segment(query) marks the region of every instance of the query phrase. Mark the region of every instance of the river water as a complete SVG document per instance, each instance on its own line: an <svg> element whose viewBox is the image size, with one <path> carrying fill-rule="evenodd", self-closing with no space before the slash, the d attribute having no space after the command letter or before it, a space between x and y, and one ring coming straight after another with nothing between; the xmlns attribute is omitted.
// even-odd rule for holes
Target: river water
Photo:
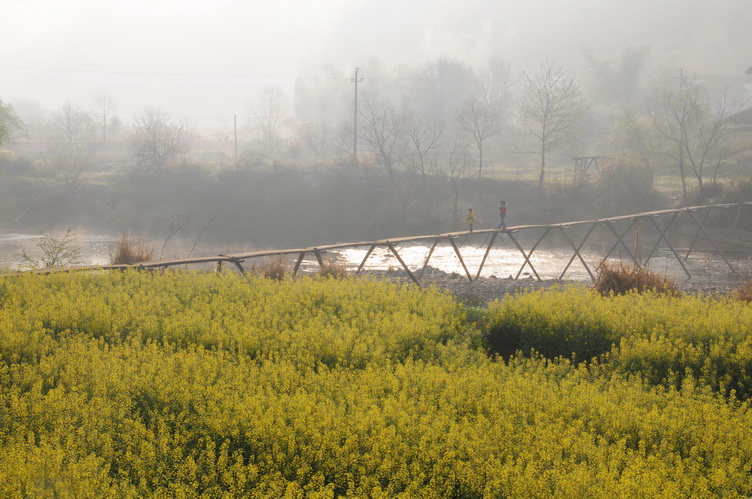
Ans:
<svg viewBox="0 0 752 499"><path fill-rule="evenodd" d="M562 279L589 281L592 276L571 249L536 249L529 257L530 264L508 238L500 237L490 251L480 274L480 277ZM676 280L689 279L682 263L696 283L718 283L747 278L752 274L752 262L747 258L728 259L728 263L712 253L692 252L689 258L679 261L672 252L665 248L657 251L648 262L648 269ZM435 269L466 276L468 272L475 277L486 250L486 241L474 241L461 237L457 241L467 272L450 243L445 242L436 246L427 265ZM43 255L37 246L44 236L39 232L15 230L0 231L0 269L15 270L29 267L20 254L25 251L31 258L38 259ZM81 250L80 265L97 265L110 263L113 250L121 236L79 231L74 234L71 244ZM187 247L188 242L175 239L163 258L185 258L191 252L192 256L207 256L245 251L229 248ZM398 253L412 271L419 272L423 266L431 246L423 243L407 243L397 246ZM350 270L356 270L366 256L369 245L328 252L324 258L335 260ZM401 263L387 248L379 247L374 250L364 264L364 270L377 270L402 269ZM581 255L592 273L604 256L601 252L583 251ZM319 266L313 255L308 255L301 265L301 271L315 272ZM260 267L271 260L247 261L244 265ZM49 234L58 240L65 236L63 232ZM611 254L611 261L619 262L619 255ZM162 252L155 252L155 258Z"/></svg>
<svg viewBox="0 0 752 499"><path fill-rule="evenodd" d="M31 230L6 230L0 229L0 269L18 270L29 267L21 255L24 251L31 259L40 260L45 256L38 246L45 236L50 236L59 242L65 237L66 232L54 231L50 233L43 233ZM79 263L83 265L95 265L106 264L110 262L110 253L119 239L119 237L103 234L78 231L70 234L72 238L70 246L81 249L81 258Z"/></svg>
<svg viewBox="0 0 752 499"><path fill-rule="evenodd" d="M603 257L602 253L590 251L580 252L587 269L571 249L536 249L529 257L530 264L516 247L495 246L491 249L481 270L480 277L521 278L560 279L590 281ZM728 263L721 258L709 253L692 253L689 258L679 261L669 249L658 249L648 262L647 267L652 271L676 280L688 279L687 271L693 282L707 284L736 281L740 275L749 276L752 271L752 262L747 259L728 259ZM466 244L459 247L465 268L451 245L436 247L430 258L429 265L442 271L466 276L468 272L474 279L487 249L485 245ZM397 248L400 256L414 272L420 272L431 246L417 244L405 247ZM386 248L377 248L369 257L363 268L372 270L398 269L402 268L397 258ZM356 268L366 255L367 247L340 250L341 259L349 268ZM619 257L612 254L609 261L619 263ZM625 259L624 264L631 263Z"/></svg>

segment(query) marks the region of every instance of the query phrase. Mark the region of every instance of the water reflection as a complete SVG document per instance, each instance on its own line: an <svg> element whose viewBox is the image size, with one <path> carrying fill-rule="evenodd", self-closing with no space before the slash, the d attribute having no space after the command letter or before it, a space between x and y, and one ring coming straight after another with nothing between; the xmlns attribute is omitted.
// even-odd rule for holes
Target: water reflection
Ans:
<svg viewBox="0 0 752 499"><path fill-rule="evenodd" d="M570 249L552 250L535 250L529 257L529 265L518 249L494 247L490 250L479 277L520 278L532 276L542 279L564 279L590 281L603 257L602 253L589 251L579 252L585 264ZM453 249L450 245L435 248L430 257L429 265L445 272L454 272L464 276L469 272L472 277L476 276L486 250L484 246L463 245L459 247L467 272ZM682 262L694 280L718 281L730 278L731 269L722 258L706 253L692 253L690 257ZM666 249L656 252L646 266L651 270L674 279L687 279L687 275L682 266L670 250ZM384 270L391 268L400 269L401 265L395 256L386 248L376 248L366 261L363 269ZM412 271L420 272L431 246L413 245L396 249ZM343 261L350 268L356 268L364 260L368 247L345 249L339 252ZM729 260L737 273L749 273L752 268L749 260ZM627 256L622 261L618 255L612 255L608 261L630 263Z"/></svg>

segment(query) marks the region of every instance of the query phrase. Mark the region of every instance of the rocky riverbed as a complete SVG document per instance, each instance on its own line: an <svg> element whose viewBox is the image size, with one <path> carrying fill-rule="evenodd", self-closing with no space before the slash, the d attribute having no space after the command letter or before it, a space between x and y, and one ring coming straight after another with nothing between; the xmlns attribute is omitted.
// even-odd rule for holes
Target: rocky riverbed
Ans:
<svg viewBox="0 0 752 499"><path fill-rule="evenodd" d="M540 281L531 277L516 279L510 277L504 278L493 276L479 279L471 282L466 275L455 273L447 273L428 267L420 279L421 287L435 286L439 289L449 291L461 302L471 306L484 307L497 299L501 299L508 294L514 294L522 291L549 288L555 286L574 285L588 287L592 286L591 281L565 280L549 279ZM739 285L739 277L733 278L726 276L719 276L714 282L708 279L675 281L680 290L686 294L721 295L727 293ZM370 272L378 278L393 280L397 282L408 283L413 283L404 271L391 271L387 272Z"/></svg>

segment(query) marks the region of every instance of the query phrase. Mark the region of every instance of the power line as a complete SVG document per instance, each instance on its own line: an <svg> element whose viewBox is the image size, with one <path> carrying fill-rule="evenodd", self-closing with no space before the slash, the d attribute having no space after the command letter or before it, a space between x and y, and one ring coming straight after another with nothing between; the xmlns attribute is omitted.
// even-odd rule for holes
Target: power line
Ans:
<svg viewBox="0 0 752 499"><path fill-rule="evenodd" d="M126 141L111 141L103 142L99 141L93 142L76 142L78 143L55 141L42 142L34 141L35 142L27 141L7 141L3 143L7 144L28 145L95 145L118 144L133 144L133 141L128 140ZM227 132L205 135L194 135L185 138L187 140L216 137L221 136L227 136L232 132Z"/></svg>
<svg viewBox="0 0 752 499"><path fill-rule="evenodd" d="M48 67L17 65L0 65L0 69L9 69L64 72L96 74L130 75L139 76L178 77L236 78L261 79L295 79L300 78L318 80L343 80L347 77L292 75L266 74L252 74L188 72L142 71L110 70L98 69L83 69L56 67ZM475 82L476 78L445 76L441 77L421 76L410 77L400 76L374 76L369 78L375 81L454 81Z"/></svg>
<svg viewBox="0 0 752 499"><path fill-rule="evenodd" d="M355 87L354 104L354 120L353 143L353 157L356 164L358 162L357 155L357 129L358 107L358 83L363 81L363 78L358 78L359 68L355 68L355 73L354 78L351 79L351 82L354 82Z"/></svg>
<svg viewBox="0 0 752 499"><path fill-rule="evenodd" d="M193 73L175 72L143 71L128 71L106 70L65 68L0 65L1 69L13 69L43 71L69 72L78 73L106 74L127 75L152 76L181 77L200 77L223 78L242 78L265 79L295 79L300 76L283 75L285 76L275 75L243 74Z"/></svg>

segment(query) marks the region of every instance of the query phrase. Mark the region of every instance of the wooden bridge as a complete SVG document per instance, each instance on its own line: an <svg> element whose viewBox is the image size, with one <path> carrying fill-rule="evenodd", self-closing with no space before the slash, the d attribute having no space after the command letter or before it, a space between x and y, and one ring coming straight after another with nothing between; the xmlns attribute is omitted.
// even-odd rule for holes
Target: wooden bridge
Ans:
<svg viewBox="0 0 752 499"><path fill-rule="evenodd" d="M438 244L450 244L470 282L478 279L491 252L500 239L520 253L520 266L514 278L519 278L527 267L537 280L541 280L532 258L537 250L544 247L554 247L571 253L569 260L557 279L563 279L577 260L582 265L591 279L595 279L595 266L602 261L617 257L639 267L646 267L659 250L676 260L688 278L693 277L687 264L693 254L710 252L721 259L728 268L729 273L738 273L739 269L731 263L730 255L749 257L752 252L752 233L739 229L740 221L748 218L752 211L752 202L708 205L640 213L615 217L547 225L531 225L515 226L504 229L486 229L394 238L373 241L330 244L304 248L265 250L182 259L147 262L131 265L111 265L42 269L38 272L130 268L153 269L203 264L213 264L220 268L225 264L232 264L241 272L246 272L248 263L271 258L294 258L293 275L297 275L305 258L315 258L319 265L324 265L326 253L352 248L367 248L365 255L357 268L357 274L363 271L369 258L377 248L383 248L394 256L411 280L418 286ZM486 250L478 267L472 273L462 252L463 245L457 241L485 236L482 246ZM399 251L406 244L431 244L421 263L405 262ZM583 255L586 248L601 250L597 264L588 263Z"/></svg>

